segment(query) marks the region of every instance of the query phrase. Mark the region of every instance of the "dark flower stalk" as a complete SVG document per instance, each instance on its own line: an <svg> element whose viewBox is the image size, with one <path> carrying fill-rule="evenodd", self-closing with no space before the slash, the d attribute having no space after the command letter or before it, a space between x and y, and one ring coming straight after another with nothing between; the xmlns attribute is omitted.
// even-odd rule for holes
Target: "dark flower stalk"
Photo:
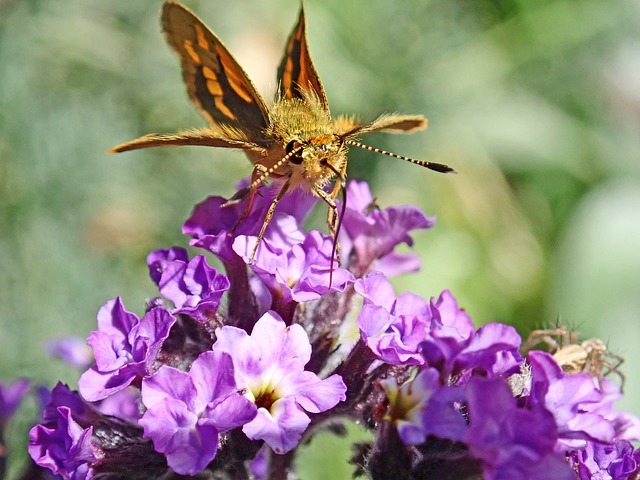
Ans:
<svg viewBox="0 0 640 480"><path fill-rule="evenodd" d="M228 324L250 331L253 323L252 319L257 317L259 312L256 298L250 287L248 271L245 264L240 257L234 257L224 262L226 274L230 282L230 287L227 306Z"/></svg>

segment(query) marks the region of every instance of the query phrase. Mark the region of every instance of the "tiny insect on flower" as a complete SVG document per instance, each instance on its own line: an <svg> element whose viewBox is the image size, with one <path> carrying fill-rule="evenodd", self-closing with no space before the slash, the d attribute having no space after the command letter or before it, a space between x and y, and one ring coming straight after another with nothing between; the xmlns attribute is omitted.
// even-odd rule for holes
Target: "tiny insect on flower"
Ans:
<svg viewBox="0 0 640 480"><path fill-rule="evenodd" d="M544 345L564 372L571 375L584 372L597 379L599 386L603 389L603 380L606 375L613 373L617 374L622 390L625 378L619 368L624 361L622 357L608 350L603 341L598 338L593 338L578 342L577 333L561 325L551 329L542 329L532 331L524 345L524 350L529 351L538 345Z"/></svg>
<svg viewBox="0 0 640 480"><path fill-rule="evenodd" d="M305 16L302 8L297 22L289 38L277 74L278 91L273 105L268 107L246 74L220 40L192 13L181 5L165 1L162 12L162 25L168 42L180 57L184 80L190 97L209 124L209 128L189 130L175 134L150 134L112 148L110 153L160 146L195 145L243 149L254 166L251 183L231 197L227 204L246 201L244 210L237 223L236 227L250 214L258 188L269 180L276 182L279 188L267 211L251 257L251 262L278 203L287 192L301 189L321 198L328 206L327 224L334 241L333 257L336 252L340 222L335 199L341 190L346 195L345 182L348 159L347 147L352 146L391 156L443 173L455 171L445 164L417 160L361 144L356 138L375 131L409 132L425 128L428 121L421 115L384 114L369 123L362 123L352 116L331 117L324 89L310 57L305 31ZM329 190L328 186L336 177L339 181Z"/></svg>

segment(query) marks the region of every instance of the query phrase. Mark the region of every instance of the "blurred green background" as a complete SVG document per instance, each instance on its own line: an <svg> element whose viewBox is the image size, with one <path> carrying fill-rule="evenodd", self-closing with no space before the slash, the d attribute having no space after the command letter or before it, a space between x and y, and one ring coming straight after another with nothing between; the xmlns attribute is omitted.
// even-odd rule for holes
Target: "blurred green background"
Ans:
<svg viewBox="0 0 640 480"><path fill-rule="evenodd" d="M626 396L620 406L640 414L639 342L640 338L640 3L636 0L610 2L582 0L407 0L399 3L386 0L306 0L307 24L311 52L335 114L356 113L370 120L382 112L423 113L431 120L429 130L408 136L370 135L366 143L405 155L450 164L460 173L443 176L391 158L353 150L349 176L369 180L381 206L411 202L439 218L433 231L416 233L416 249L424 261L422 272L395 280L396 287L430 297L450 288L478 325L494 320L516 325L522 334L560 321L586 338L598 335L614 353L625 356ZM107 157L107 148L149 132L168 132L205 125L186 96L177 60L164 41L159 29L160 0L13 0L0 0L0 378L5 381L24 375L51 386L59 378L74 385L79 373L47 357L42 345L51 337L87 334L95 328L95 312L106 300L121 294L128 309L142 313L144 300L157 294L146 270L145 255L154 249L187 244L179 229L194 205L209 194L231 195L235 180L250 173L250 164L240 153L193 148L156 149ZM276 66L299 7L298 0L185 1L224 41L268 100L274 90Z"/></svg>

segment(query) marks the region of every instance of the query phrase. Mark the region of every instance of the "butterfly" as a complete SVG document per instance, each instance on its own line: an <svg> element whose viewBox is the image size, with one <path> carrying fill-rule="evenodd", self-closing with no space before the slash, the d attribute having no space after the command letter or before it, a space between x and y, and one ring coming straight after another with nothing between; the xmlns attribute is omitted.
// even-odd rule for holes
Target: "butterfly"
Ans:
<svg viewBox="0 0 640 480"><path fill-rule="evenodd" d="M226 205L248 200L236 227L249 215L258 189L267 181L277 182L277 192L267 211L251 257L251 262L278 203L288 192L300 189L318 197L328 205L327 223L334 242L332 258L335 258L340 215L335 200L341 190L346 205L346 175L349 145L398 158L441 173L453 172L452 168L443 164L417 160L362 144L356 138L375 131L410 132L425 128L428 121L421 115L384 114L370 122L362 122L350 115L332 118L324 89L311 58L305 32L305 15L302 5L297 23L289 37L277 73L277 91L275 101L268 107L245 72L217 36L207 28L203 22L182 5L167 0L162 7L161 23L167 41L180 58L183 77L189 96L209 124L206 128L189 130L174 134L150 134L112 148L110 153L160 146L191 145L241 149L247 154L253 166L250 184L231 197Z"/></svg>

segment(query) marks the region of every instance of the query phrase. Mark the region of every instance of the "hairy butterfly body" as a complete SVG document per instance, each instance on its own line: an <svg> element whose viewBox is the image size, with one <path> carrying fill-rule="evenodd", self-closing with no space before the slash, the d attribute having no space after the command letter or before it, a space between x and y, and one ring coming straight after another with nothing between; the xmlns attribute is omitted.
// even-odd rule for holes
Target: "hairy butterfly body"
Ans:
<svg viewBox="0 0 640 480"><path fill-rule="evenodd" d="M288 40L277 74L278 89L274 103L268 107L246 74L219 39L190 11L177 3L165 2L162 11L162 25L167 41L180 57L183 75L189 96L209 123L209 127L165 135L150 134L114 147L110 152L119 152L157 146L196 145L243 149L254 166L251 184L234 195L228 203L248 199L239 223L248 215L259 187L267 180L278 182L279 190L267 212L253 252L253 257L279 200L289 191L302 189L321 198L329 207L327 220L334 242L339 228L338 213L334 200L344 186L348 161L347 146L354 146L396 157L444 173L454 171L446 165L412 159L364 145L355 140L359 136L376 131L409 132L426 127L426 119L421 115L383 115L369 123L361 123L353 117L342 116L332 119L324 89L310 57L305 32L305 16L302 8L297 22ZM326 188L335 178L339 179L331 189Z"/></svg>

